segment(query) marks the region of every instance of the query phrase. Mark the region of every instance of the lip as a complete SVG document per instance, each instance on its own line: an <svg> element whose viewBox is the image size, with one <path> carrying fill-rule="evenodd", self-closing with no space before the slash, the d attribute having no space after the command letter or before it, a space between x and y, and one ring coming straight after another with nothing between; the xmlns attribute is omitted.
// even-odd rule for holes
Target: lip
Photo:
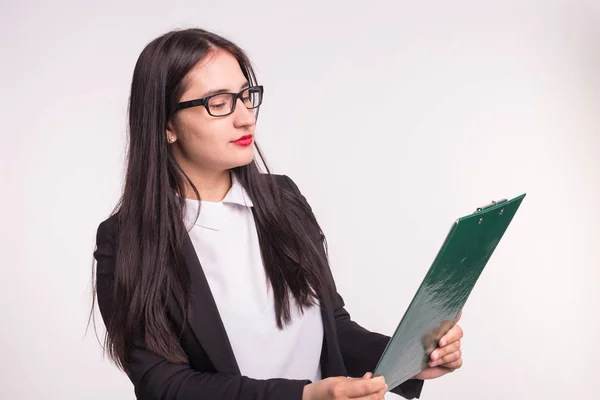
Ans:
<svg viewBox="0 0 600 400"><path fill-rule="evenodd" d="M245 135L232 142L234 144L240 146L249 146L253 141L253 135Z"/></svg>

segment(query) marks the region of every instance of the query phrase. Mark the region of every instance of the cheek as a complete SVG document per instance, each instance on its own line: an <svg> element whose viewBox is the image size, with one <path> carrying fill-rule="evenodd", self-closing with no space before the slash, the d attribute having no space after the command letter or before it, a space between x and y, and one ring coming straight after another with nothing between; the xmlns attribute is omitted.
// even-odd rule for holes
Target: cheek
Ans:
<svg viewBox="0 0 600 400"><path fill-rule="evenodd" d="M205 150L208 147L213 147L223 143L226 136L227 125L224 122L226 121L219 120L200 114L189 118L181 123L182 133L187 146L194 148L196 152Z"/></svg>
<svg viewBox="0 0 600 400"><path fill-rule="evenodd" d="M206 125L199 128L187 130L185 144L188 150L188 152L195 160L205 160L219 157L226 149L228 144L226 138L227 137L218 126L206 126Z"/></svg>
<svg viewBox="0 0 600 400"><path fill-rule="evenodd" d="M249 163L253 158L253 150L252 146L244 147L240 147L229 142L242 134L236 131L229 120L223 119L224 120L204 121L199 121L194 125L189 124L185 130L183 141L187 158L197 165L203 167L227 169Z"/></svg>

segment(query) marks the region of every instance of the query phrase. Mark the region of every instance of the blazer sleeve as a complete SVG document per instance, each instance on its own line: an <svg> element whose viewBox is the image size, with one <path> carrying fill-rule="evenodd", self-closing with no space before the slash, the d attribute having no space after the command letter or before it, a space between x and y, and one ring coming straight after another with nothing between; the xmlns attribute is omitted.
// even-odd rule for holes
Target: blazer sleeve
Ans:
<svg viewBox="0 0 600 400"><path fill-rule="evenodd" d="M358 377L362 376L367 372L373 372L391 337L367 330L354 321L346 310L344 301L340 294L336 292L334 298L334 314L338 339L342 355L347 371L350 376ZM419 398L424 384L423 380L410 379L390 391L408 399ZM312 210L308 202L292 179L284 175L284 178L292 190L304 203L311 210ZM330 268L329 273L333 276Z"/></svg>
<svg viewBox="0 0 600 400"><path fill-rule="evenodd" d="M236 400L274 400L287 399L302 400L304 386L311 382L308 380L299 380L277 379L259 380L237 375L228 375L194 370L189 364L178 364L172 363L152 353L140 342L128 349L128 376L134 386L136 398L146 400L190 400L213 399ZM114 278L116 245L115 244L115 223L110 219L100 224L97 232L95 256L97 261L96 284L98 304L103 320L107 324L111 317L111 301Z"/></svg>

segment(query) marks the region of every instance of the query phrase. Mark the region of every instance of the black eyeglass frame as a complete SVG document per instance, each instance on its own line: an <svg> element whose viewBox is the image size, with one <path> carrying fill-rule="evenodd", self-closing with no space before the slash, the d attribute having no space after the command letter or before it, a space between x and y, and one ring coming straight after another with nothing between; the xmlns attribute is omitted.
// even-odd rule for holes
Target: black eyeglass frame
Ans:
<svg viewBox="0 0 600 400"><path fill-rule="evenodd" d="M204 106L207 111L211 116L218 117L226 116L231 114L235 111L238 99L242 99L242 94L248 91L255 90L259 90L260 100L259 104L253 107L245 107L248 109L256 109L262 104L264 89L262 85L257 85L245 88L237 93L217 93L203 98L186 101L178 103L175 108L175 112L188 108L200 106ZM233 97L233 101L231 111L225 114L213 115L210 110L208 104L211 98L223 95L229 95Z"/></svg>

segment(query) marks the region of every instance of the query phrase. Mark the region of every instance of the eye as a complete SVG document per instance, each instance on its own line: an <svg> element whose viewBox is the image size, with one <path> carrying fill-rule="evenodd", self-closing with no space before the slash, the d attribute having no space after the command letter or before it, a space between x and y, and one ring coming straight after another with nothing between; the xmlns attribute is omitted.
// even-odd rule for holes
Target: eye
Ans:
<svg viewBox="0 0 600 400"><path fill-rule="evenodd" d="M231 95L227 94L221 94L213 97L209 100L208 104L210 109L216 111L222 110L223 109L231 105Z"/></svg>

